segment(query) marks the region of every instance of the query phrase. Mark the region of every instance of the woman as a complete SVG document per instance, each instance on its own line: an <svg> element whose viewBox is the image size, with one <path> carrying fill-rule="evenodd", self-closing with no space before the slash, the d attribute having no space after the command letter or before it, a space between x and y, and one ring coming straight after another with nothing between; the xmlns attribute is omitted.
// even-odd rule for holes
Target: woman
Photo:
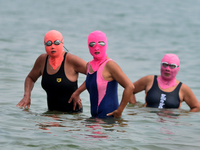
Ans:
<svg viewBox="0 0 200 150"><path fill-rule="evenodd" d="M178 56L174 54L165 54L161 62L161 75L157 76L158 75L149 75L144 77L133 83L135 87L135 89L132 96L131 97L130 103L133 104L136 102L134 94L135 94L144 90L146 94L145 99L146 101L145 106L148 107L153 107L162 109L163 108L180 108L182 102L185 101L190 108L191 113L192 112L196 112L200 110L200 105L197 99L190 88L175 78L179 70L180 62Z"/></svg>
<svg viewBox="0 0 200 150"><path fill-rule="evenodd" d="M134 89L134 86L118 65L112 59L108 58L106 53L107 47L107 39L105 33L99 31L95 31L90 33L88 37L88 45L90 53L93 57L92 61L88 62L87 67L87 76L86 80L73 94L69 102L73 99L73 100L77 100L80 93L87 89L90 95L91 113L92 117L104 118L110 116L117 117L121 117L123 111L130 99L130 97ZM119 106L117 89L118 83L124 88L122 99Z"/></svg>
<svg viewBox="0 0 200 150"><path fill-rule="evenodd" d="M41 84L43 88L47 94L47 98L48 110L51 111L74 112L81 112L83 108L79 100L78 105L74 110L74 105L68 103L68 101L74 91L78 88L77 84L78 74L81 73L86 74L86 62L80 58L72 54L68 53L63 50L63 41L64 43L63 37L61 33L55 30L51 30L45 34L44 38L44 42L46 53L40 55L37 59L32 69L28 75L25 80L25 87L24 96L22 100L16 105L20 107L25 107L29 108L31 103L31 92L33 88L34 84L40 76L42 76L42 80Z"/></svg>

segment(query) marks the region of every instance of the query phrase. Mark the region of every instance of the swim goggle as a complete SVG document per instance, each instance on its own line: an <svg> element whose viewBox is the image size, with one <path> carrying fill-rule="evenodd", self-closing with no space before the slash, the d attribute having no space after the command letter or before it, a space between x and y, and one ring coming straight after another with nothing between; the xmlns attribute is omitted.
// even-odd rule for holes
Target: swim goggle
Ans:
<svg viewBox="0 0 200 150"><path fill-rule="evenodd" d="M63 42L60 41L58 40L53 41L55 42L49 41L48 40L45 44L46 46L50 46L54 43L56 45L58 45Z"/></svg>
<svg viewBox="0 0 200 150"><path fill-rule="evenodd" d="M172 69L178 68L179 66L175 64L169 64L166 62L162 62L161 65L165 68L169 67L168 66Z"/></svg>
<svg viewBox="0 0 200 150"><path fill-rule="evenodd" d="M105 46L105 43L103 41L99 41L98 44L102 46ZM95 44L95 42L90 42L89 45L91 47L93 47Z"/></svg>
<svg viewBox="0 0 200 150"><path fill-rule="evenodd" d="M47 46L51 46L53 44L52 41L48 41L44 44ZM63 42L60 41L58 40L55 40L54 43L56 45L58 45ZM67 51L68 53L68 49L63 45L63 46Z"/></svg>

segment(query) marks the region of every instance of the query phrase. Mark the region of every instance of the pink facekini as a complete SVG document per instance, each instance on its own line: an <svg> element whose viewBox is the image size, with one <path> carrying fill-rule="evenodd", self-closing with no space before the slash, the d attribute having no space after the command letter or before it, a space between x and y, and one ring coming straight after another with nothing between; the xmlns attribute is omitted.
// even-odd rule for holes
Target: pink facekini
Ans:
<svg viewBox="0 0 200 150"><path fill-rule="evenodd" d="M105 33L102 32L97 30L98 31L95 31L89 34L88 39L88 45L90 53L93 57L93 60L89 62L91 66L94 71L97 71L99 67L107 58L106 50L107 48L107 39ZM89 43L93 42L96 44L92 47L91 46L90 48ZM104 46L100 45L99 42L104 42L105 44Z"/></svg>
<svg viewBox="0 0 200 150"><path fill-rule="evenodd" d="M47 32L44 37L44 45L47 41L51 41L52 43L52 45L50 46L46 46L45 44L45 49L48 55L50 56L49 61L50 64L54 70L61 65L62 62L64 58L63 55L63 41L64 43L63 37L61 33L55 30L50 30L52 31ZM58 45L55 45L54 42L55 41L58 40L62 42Z"/></svg>
<svg viewBox="0 0 200 150"><path fill-rule="evenodd" d="M161 65L161 76L158 77L157 80L159 84L159 85L162 89L166 89L176 85L176 76L179 70L179 67L172 69L168 66L166 68ZM165 54L161 62L167 62L169 64L175 64L179 66L180 64L180 62L178 56L174 54Z"/></svg>

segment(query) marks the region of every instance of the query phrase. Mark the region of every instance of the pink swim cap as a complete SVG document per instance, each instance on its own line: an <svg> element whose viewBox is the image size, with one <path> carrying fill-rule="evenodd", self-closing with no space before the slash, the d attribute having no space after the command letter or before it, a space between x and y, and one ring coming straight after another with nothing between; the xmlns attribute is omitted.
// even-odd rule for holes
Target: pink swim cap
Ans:
<svg viewBox="0 0 200 150"><path fill-rule="evenodd" d="M45 49L48 55L50 56L49 61L50 65L52 66L54 70L61 64L64 58L62 54L63 54L64 50L63 49L63 42L64 42L62 34L58 31L54 30L50 30L52 31L47 32L44 37L44 39ZM57 40L61 41L62 42L58 45L55 45L54 42ZM48 47L45 43L49 41L53 42L51 43L53 44L49 46Z"/></svg>
<svg viewBox="0 0 200 150"><path fill-rule="evenodd" d="M90 63L94 71L96 71L101 64L102 63L106 60L107 54L106 55L107 45L107 41L106 34L102 32L97 30L98 31L95 31L89 34L88 39L88 45L89 49L90 53L93 57L93 59ZM94 46L90 47L89 44L92 42L96 43L95 44ZM100 45L99 42L104 42L105 44L104 46ZM98 55L97 53L98 51Z"/></svg>
<svg viewBox="0 0 200 150"><path fill-rule="evenodd" d="M47 32L44 37L44 43L48 42L46 41L51 41L53 44L50 46L46 46L45 44L45 49L48 55L52 57L57 57L62 54L63 50L63 41L64 42L62 34L58 31L54 30L50 30L52 31ZM58 40L62 42L62 43L58 44L60 45L56 45L55 46L54 41ZM55 51L54 53L51 51ZM54 49L51 48L53 47Z"/></svg>
<svg viewBox="0 0 200 150"><path fill-rule="evenodd" d="M161 87L161 88L165 89L176 85L176 76L179 70L179 67L172 69L168 66L166 68L161 65L161 76L157 78L157 80L158 82ZM174 54L165 54L161 61L162 62L160 63L165 62L169 64L175 64L179 66L180 64L180 62L178 56Z"/></svg>
<svg viewBox="0 0 200 150"><path fill-rule="evenodd" d="M175 78L179 70L179 67L177 68L171 69L169 66L166 68L161 65L161 75L163 79L167 80L171 80ZM169 64L175 64L179 66L180 65L180 62L178 56L174 54L165 54L161 62L167 62ZM164 74L166 73L170 73L170 76L166 77Z"/></svg>

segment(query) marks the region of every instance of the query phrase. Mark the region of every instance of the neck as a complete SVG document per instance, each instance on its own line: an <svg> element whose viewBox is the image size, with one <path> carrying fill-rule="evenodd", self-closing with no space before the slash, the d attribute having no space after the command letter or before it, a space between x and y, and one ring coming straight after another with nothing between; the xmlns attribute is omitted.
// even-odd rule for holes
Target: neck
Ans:
<svg viewBox="0 0 200 150"><path fill-rule="evenodd" d="M176 85L176 78L174 78L170 80L167 80L163 79L160 75L157 79L159 85L162 89L166 89L172 87Z"/></svg>
<svg viewBox="0 0 200 150"><path fill-rule="evenodd" d="M49 58L49 62L53 69L56 70L61 64L64 58L64 56L62 55L57 56L59 57L51 57Z"/></svg>
<svg viewBox="0 0 200 150"><path fill-rule="evenodd" d="M97 71L100 65L107 59L107 55L105 55L105 57L98 59L100 58L94 58L94 56L92 61L90 61L90 63L91 65L93 70L96 71Z"/></svg>

